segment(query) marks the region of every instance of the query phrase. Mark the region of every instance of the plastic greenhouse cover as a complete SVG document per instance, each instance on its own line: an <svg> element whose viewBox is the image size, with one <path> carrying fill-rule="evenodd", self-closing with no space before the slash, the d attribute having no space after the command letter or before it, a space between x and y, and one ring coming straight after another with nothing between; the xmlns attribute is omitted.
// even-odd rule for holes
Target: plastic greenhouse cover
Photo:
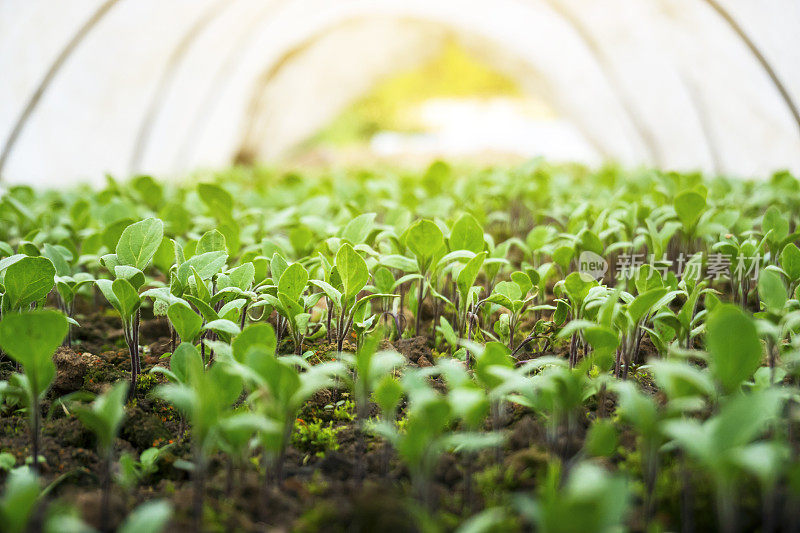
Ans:
<svg viewBox="0 0 800 533"><path fill-rule="evenodd" d="M680 169L697 169L750 176L785 168L800 173L800 2L793 0L495 0L139 0L0 0L0 174L6 183L63 184L75 180L100 180L105 172L123 176L136 172L174 176L198 167L227 165L244 148L269 161L316 131L381 76L412 62L430 48L438 28L486 43L496 64L515 78L523 88L544 96L600 158Z"/></svg>

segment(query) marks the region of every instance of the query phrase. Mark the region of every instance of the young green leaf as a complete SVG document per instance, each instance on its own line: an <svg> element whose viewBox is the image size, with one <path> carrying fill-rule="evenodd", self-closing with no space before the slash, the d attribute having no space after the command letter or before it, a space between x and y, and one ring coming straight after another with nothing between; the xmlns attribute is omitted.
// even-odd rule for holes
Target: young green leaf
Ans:
<svg viewBox="0 0 800 533"><path fill-rule="evenodd" d="M203 361L200 353L196 347L189 342L183 342L175 349L170 358L170 369L180 383L188 383L189 379L194 375L199 375L203 367Z"/></svg>
<svg viewBox="0 0 800 533"><path fill-rule="evenodd" d="M780 313L785 305L788 298L787 291L780 274L772 270L764 270L759 274L758 287L759 295L767 311L776 314Z"/></svg>
<svg viewBox="0 0 800 533"><path fill-rule="evenodd" d="M463 301L466 301L468 297L468 292L475 282L482 266L486 256L486 252L481 252L467 262L458 274L457 279L457 285L460 294Z"/></svg>
<svg viewBox="0 0 800 533"><path fill-rule="evenodd" d="M707 331L706 343L710 356L710 365L712 372L727 392L733 392L737 390L741 383L750 378L760 364L763 351L754 321L737 306L723 304L717 306L711 314L706 325Z"/></svg>
<svg viewBox="0 0 800 533"><path fill-rule="evenodd" d="M781 252L780 259L780 263L782 268L792 282L800 281L800 249L793 243L788 243Z"/></svg>
<svg viewBox="0 0 800 533"><path fill-rule="evenodd" d="M200 255L196 255L187 260L178 267L177 276L183 286L187 285L189 278L193 273L193 269L197 272L201 279L205 280L209 279L220 271L225 264L228 258L228 253L221 251L207 252Z"/></svg>
<svg viewBox="0 0 800 533"><path fill-rule="evenodd" d="M773 243L782 243L788 235L789 231L789 221L781 212L777 206L773 205L765 212L762 218L762 231L765 235L769 233L768 240Z"/></svg>
<svg viewBox="0 0 800 533"><path fill-rule="evenodd" d="M342 231L341 238L354 245L366 242L367 239L374 225L374 222L376 215L375 213L365 213L354 218L346 225Z"/></svg>
<svg viewBox="0 0 800 533"><path fill-rule="evenodd" d="M169 308L167 312L167 316L175 329L181 341L191 343L195 340L200 331L203 321L201 317L185 304L181 303L174 303Z"/></svg>
<svg viewBox="0 0 800 533"><path fill-rule="evenodd" d="M130 225L123 231L116 246L116 256L121 264L135 267L143 271L150 262L161 243L163 236L163 221L153 218L149 218Z"/></svg>
<svg viewBox="0 0 800 533"><path fill-rule="evenodd" d="M212 216L226 218L230 216L233 205L233 198L230 193L220 186L214 184L204 183L200 183L196 189L201 200L208 208Z"/></svg>
<svg viewBox="0 0 800 533"><path fill-rule="evenodd" d="M112 282L112 290L118 301L121 309L124 321L133 315L140 307L141 303L138 293L131 283L124 279L117 279Z"/></svg>
<svg viewBox="0 0 800 533"><path fill-rule="evenodd" d="M285 295L290 299L294 301L298 300L305 289L307 283L309 278L308 272L300 263L291 263L283 272L278 283L278 292Z"/></svg>
<svg viewBox="0 0 800 533"><path fill-rule="evenodd" d="M94 400L90 407L78 407L74 410L81 422L95 434L99 448L106 454L110 452L126 414L124 409L128 386L128 382L118 382L109 390Z"/></svg>
<svg viewBox="0 0 800 533"><path fill-rule="evenodd" d="M44 299L54 287L56 270L53 264L49 259L42 257L24 257L8 267L3 281L5 288L6 309L21 309L30 304Z"/></svg>
<svg viewBox="0 0 800 533"><path fill-rule="evenodd" d="M248 351L255 346L262 348L267 353L274 354L277 347L277 341L274 330L271 325L262 323L248 326L239 334L234 339L232 343L232 347L234 358L241 363L245 362Z"/></svg>
<svg viewBox="0 0 800 533"><path fill-rule="evenodd" d="M68 325L66 317L61 313L50 310L42 310L19 314L7 314L0 323L0 346L5 352L22 365L34 389L34 394L39 394L45 391L55 375L55 366L52 360L53 353L61 344L67 333Z"/></svg>
<svg viewBox="0 0 800 533"><path fill-rule="evenodd" d="M706 206L706 200L704 196L693 190L680 192L674 199L674 208L679 219L685 228L691 228L695 225Z"/></svg>
<svg viewBox="0 0 800 533"><path fill-rule="evenodd" d="M408 229L407 233L406 242L408 247L417 258L421 269L426 269L431 259L437 254L444 244L444 237L440 228L433 222L427 219L423 219L416 222Z"/></svg>
<svg viewBox="0 0 800 533"><path fill-rule="evenodd" d="M27 466L12 469L9 474L0 500L0 517L4 530L10 533L22 533L28 530L28 524L33 514L41 492L40 482L35 472Z"/></svg>
<svg viewBox="0 0 800 533"><path fill-rule="evenodd" d="M195 255L200 255L209 252L226 252L227 250L225 237L221 232L216 229L204 233L198 242L195 252Z"/></svg>
<svg viewBox="0 0 800 533"><path fill-rule="evenodd" d="M344 289L343 294L346 299L354 298L364 287L369 280L369 272L365 261L354 249L351 245L345 243L339 249L336 255L335 264L341 278Z"/></svg>
<svg viewBox="0 0 800 533"><path fill-rule="evenodd" d="M172 506L167 502L160 500L144 502L132 512L121 526L117 533L160 533L165 530L172 515Z"/></svg>
<svg viewBox="0 0 800 533"><path fill-rule="evenodd" d="M483 229L478 222L472 215L465 213L455 222L451 230L449 240L450 250L468 250L477 254L483 251L485 243L484 238Z"/></svg>

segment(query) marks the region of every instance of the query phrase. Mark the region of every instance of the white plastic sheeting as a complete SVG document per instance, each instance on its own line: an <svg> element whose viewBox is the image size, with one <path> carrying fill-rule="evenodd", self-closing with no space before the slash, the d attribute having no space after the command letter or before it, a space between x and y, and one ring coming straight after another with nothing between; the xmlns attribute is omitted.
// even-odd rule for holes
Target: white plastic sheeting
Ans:
<svg viewBox="0 0 800 533"><path fill-rule="evenodd" d="M227 165L240 154L272 160L316 131L380 77L424 59L447 32L454 33L528 90L544 97L601 156L621 162L752 176L784 168L800 173L800 2L793 0L310 0L0 0L0 175L7 183L59 184L78 179L99 180L105 172L123 176L140 171L169 177L200 167Z"/></svg>

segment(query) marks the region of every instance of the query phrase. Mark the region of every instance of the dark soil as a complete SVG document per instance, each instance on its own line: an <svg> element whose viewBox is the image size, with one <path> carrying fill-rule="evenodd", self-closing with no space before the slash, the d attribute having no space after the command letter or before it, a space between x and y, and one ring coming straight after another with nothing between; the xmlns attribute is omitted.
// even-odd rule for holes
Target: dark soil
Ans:
<svg viewBox="0 0 800 533"><path fill-rule="evenodd" d="M209 531L364 531L401 532L422 530L424 508L415 501L407 470L382 440L369 436L363 461L365 477L360 483L355 478L355 464L360 458L353 408L346 392L326 390L317 393L303 408L298 425L318 420L335 428L337 447L316 453L290 447L283 466L286 477L281 485L265 491L258 456L242 467L230 463L221 453L212 458L207 476L205 522ZM41 472L47 483L57 483L50 496L75 505L89 524L99 528L101 465L92 435L57 397L83 392L100 393L116 381L129 379L130 363L126 350L119 348L122 333L117 318L104 314L81 317L73 348L60 348L54 356L58 374L43 406L42 453L46 460ZM191 459L189 428L172 407L147 393L164 378L157 374L146 374L153 366L170 364L160 356L170 349L169 329L163 319L142 321L143 371L135 399L127 405L127 417L115 446L116 457L126 453L136 457L149 447L171 445L161 458L158 470L127 490L115 484L111 501L114 527L135 507L145 501L161 498L169 500L176 509L169 532L194 531L191 518L192 486L189 474L178 466ZM501 418L508 438L498 463L494 449L470 458L445 453L434 472L430 504L438 522L450 530L488 505L508 505L512 492L533 490L544 474L554 449L549 446L543 421L520 408L507 406ZM21 412L0 412L0 451L12 452L20 465L31 452L27 420ZM409 366L425 367L434 364L436 355L425 336L394 341L393 346L407 358ZM560 454L576 455L593 414L587 410L576 435L559 435L556 444ZM317 361L327 358L333 345L324 342L305 348L317 350ZM471 501L466 501L465 472L473 472ZM0 364L0 379L6 379L14 366L8 360Z"/></svg>

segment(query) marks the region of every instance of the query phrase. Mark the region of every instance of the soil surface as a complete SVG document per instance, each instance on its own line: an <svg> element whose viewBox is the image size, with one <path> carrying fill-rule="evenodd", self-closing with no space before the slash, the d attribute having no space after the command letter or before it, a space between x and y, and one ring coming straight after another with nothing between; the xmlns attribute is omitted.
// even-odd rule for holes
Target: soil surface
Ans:
<svg viewBox="0 0 800 533"><path fill-rule="evenodd" d="M246 464L233 464L220 453L211 458L206 483L205 525L209 531L380 531L384 533L422 530L426 513L433 516L439 527L450 531L487 506L509 505L513 493L533 491L546 472L548 460L556 450L568 457L577 454L597 406L590 402L571 438L548 435L544 420L519 407L507 405L501 415L501 425L508 438L500 451L492 449L471 456L444 454L434 471L427 509L420 505L407 471L387 444L374 436L366 436L366 449L361 457L353 405L345 391L322 390L304 406L295 426L319 423L330 428L335 441L320 449L319 444L292 441L283 465L285 476L280 486L265 489L258 456ZM100 483L103 473L93 436L58 397L102 392L118 380L129 380L130 363L117 316L105 313L77 316L83 327L73 330L75 341L71 348L60 348L54 356L58 374L42 407L43 422L41 455L46 459L40 470L47 484L54 483L50 497L75 505L89 525L100 527ZM111 499L112 526L117 527L132 509L145 501L162 498L171 501L175 509L169 532L194 531L191 515L193 490L190 473L181 467L192 460L189 427L172 407L148 393L165 379L161 374L147 374L155 365L169 366L170 332L165 319L152 318L141 321L142 373L135 399L127 405L127 416L115 445L115 459L127 454L134 459L150 447L165 447L154 472L125 487L115 482ZM0 451L11 452L21 465L31 453L28 423L23 413L11 410L0 413ZM428 337L414 337L395 341L392 346L406 357L409 366L430 367L438 355ZM306 345L322 359L334 348L331 342ZM0 361L0 379L6 379L14 369L12 361ZM635 449L634 437L622 434L622 449ZM621 454L608 460L621 464L636 460ZM364 463L364 479L356 479L356 461ZM604 412L613 412L613 400L608 396ZM115 479L120 477L119 463L115 461ZM533 358L533 352L525 352L520 359Z"/></svg>

